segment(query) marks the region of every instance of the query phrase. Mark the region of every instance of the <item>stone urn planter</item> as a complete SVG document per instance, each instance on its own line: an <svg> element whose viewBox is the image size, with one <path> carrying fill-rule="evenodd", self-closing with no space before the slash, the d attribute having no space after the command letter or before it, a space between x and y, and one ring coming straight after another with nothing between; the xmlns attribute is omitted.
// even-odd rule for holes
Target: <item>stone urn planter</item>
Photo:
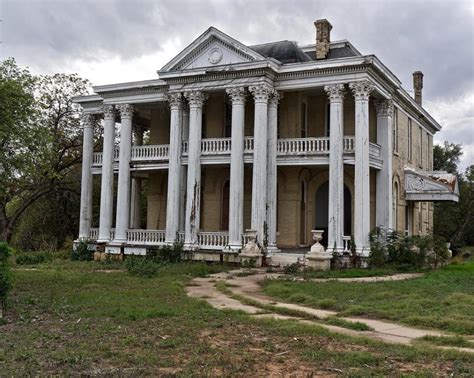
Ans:
<svg viewBox="0 0 474 378"><path fill-rule="evenodd" d="M240 258L241 264L246 265L251 265L255 264L255 267L261 267L262 263L262 254L260 249L256 241L257 235L257 231L248 229L244 234L244 236L247 241L240 254Z"/></svg>
<svg viewBox="0 0 474 378"><path fill-rule="evenodd" d="M324 248L320 243L324 230L312 230L313 239L315 242L312 246L309 253L306 255L307 263L308 267L319 270L330 270L332 255L332 253L326 252Z"/></svg>

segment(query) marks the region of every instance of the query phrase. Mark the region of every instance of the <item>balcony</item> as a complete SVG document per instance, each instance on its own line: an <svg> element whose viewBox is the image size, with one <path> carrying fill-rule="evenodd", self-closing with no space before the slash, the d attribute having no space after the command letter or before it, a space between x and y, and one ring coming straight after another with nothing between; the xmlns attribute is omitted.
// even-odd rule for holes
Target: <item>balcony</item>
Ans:
<svg viewBox="0 0 474 378"><path fill-rule="evenodd" d="M327 165L330 148L330 142L328 137L310 137L308 138L285 138L277 140L277 165ZM169 144L165 145L149 145L132 147L131 160L133 168L138 170L157 169L167 169L169 154ZM230 164L231 138L206 138L201 141L201 164ZM355 140L353 136L345 136L343 140L344 162L348 164L354 164ZM370 167L380 168L382 164L380 146L374 143L369 144ZM254 137L244 137L244 162L253 163ZM102 152L96 152L93 157L93 167L96 173L100 173L99 169L102 164ZM187 165L188 151L188 141L182 141L182 163ZM117 147L114 152L114 161L118 163L119 151Z"/></svg>

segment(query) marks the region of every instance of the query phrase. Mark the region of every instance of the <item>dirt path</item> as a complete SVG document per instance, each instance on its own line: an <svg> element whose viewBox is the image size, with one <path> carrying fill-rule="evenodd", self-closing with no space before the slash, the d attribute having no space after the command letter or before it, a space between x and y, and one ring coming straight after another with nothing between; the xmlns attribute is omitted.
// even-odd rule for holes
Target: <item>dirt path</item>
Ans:
<svg viewBox="0 0 474 378"><path fill-rule="evenodd" d="M311 308L304 306L276 301L272 298L266 296L261 293L261 282L267 278L276 278L282 276L277 274L267 274L262 271L255 271L254 274L244 275L241 270L216 274L206 278L197 278L191 281L191 285L187 287L188 296L204 299L214 307L220 309L240 310L254 317L263 318L271 318L285 320L292 319L307 324L312 324L320 326L332 331L349 335L366 337L391 343L410 344L418 338L425 336L450 336L447 334L436 331L413 328L394 323L378 320L353 317L341 317L342 321L363 323L370 327L372 331L362 331L326 324L320 321L336 315L338 312ZM335 280L347 282L374 282L404 280L419 277L421 274L400 274L391 276L331 279L326 280L318 279L313 281L322 282L330 280ZM474 353L474 348L468 348L446 347L439 347ZM215 285L220 282L225 283L225 290L219 290ZM296 315L282 315L282 312L293 313Z"/></svg>

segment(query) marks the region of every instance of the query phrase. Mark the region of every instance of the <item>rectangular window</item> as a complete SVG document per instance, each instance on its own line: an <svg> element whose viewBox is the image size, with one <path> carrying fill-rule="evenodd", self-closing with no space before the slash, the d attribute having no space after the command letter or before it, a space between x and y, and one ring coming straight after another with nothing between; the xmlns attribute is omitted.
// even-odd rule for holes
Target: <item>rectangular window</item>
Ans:
<svg viewBox="0 0 474 378"><path fill-rule="evenodd" d="M398 152L398 108L394 108L393 126L392 129L392 142L393 152L397 154Z"/></svg>
<svg viewBox="0 0 474 378"><path fill-rule="evenodd" d="M423 131L420 125L419 130L419 149L418 164L421 169L423 166Z"/></svg>
<svg viewBox="0 0 474 378"><path fill-rule="evenodd" d="M300 126L301 124L301 138L306 138L308 134L307 125L307 106L305 102L302 102L301 105Z"/></svg>
<svg viewBox="0 0 474 378"><path fill-rule="evenodd" d="M411 162L413 157L412 156L412 120L410 119L408 119L408 157L408 161Z"/></svg>

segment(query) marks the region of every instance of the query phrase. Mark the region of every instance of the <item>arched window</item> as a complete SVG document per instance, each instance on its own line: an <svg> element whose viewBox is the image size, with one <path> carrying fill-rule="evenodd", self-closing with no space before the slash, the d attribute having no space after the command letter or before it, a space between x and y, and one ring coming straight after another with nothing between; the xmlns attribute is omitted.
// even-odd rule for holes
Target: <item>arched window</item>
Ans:
<svg viewBox="0 0 474 378"><path fill-rule="evenodd" d="M395 181L393 184L393 191L392 195L393 197L392 201L393 211L393 228L394 230L398 230L398 201L399 195L398 190L399 192L398 186L398 182Z"/></svg>

